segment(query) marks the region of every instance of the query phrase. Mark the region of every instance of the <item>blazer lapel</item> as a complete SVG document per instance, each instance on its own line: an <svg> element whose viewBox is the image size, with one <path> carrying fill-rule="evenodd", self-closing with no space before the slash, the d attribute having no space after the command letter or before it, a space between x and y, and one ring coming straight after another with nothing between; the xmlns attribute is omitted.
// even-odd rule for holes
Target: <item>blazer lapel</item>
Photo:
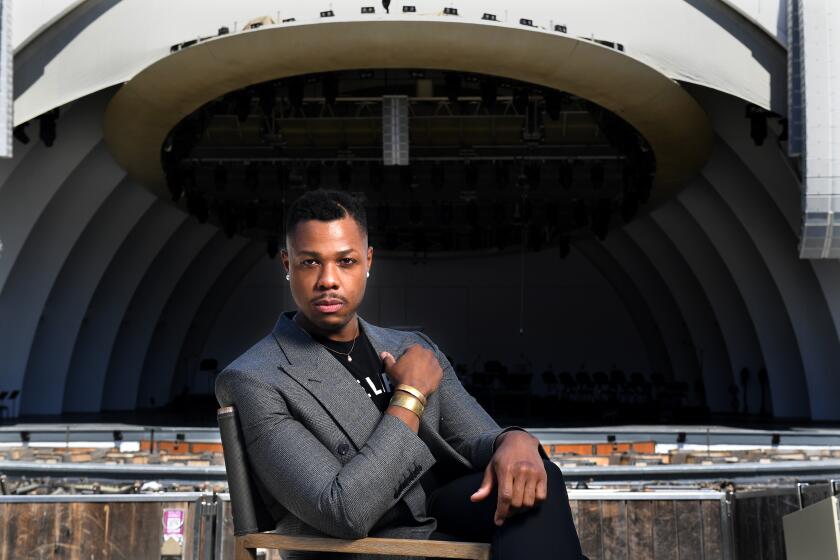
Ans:
<svg viewBox="0 0 840 560"><path fill-rule="evenodd" d="M439 434L440 407L437 393L433 393L429 397L421 419L418 435L426 444L434 456L439 459L443 458L452 459L457 463L471 470L472 466L468 460L454 450ZM397 360L409 345L403 338L398 344L393 341L394 337L389 335L389 331L370 324L359 317L360 323L378 356L383 351L389 351Z"/></svg>
<svg viewBox="0 0 840 560"><path fill-rule="evenodd" d="M354 444L357 450L363 446L379 422L381 413L364 390L324 347L315 341L284 312L277 322L272 334L290 363L277 365L295 379L319 401L337 424Z"/></svg>

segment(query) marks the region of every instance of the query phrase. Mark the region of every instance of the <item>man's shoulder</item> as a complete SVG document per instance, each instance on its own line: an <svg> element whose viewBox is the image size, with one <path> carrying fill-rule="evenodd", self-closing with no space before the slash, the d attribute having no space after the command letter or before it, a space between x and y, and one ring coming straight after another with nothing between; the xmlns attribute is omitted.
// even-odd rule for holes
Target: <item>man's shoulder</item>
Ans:
<svg viewBox="0 0 840 560"><path fill-rule="evenodd" d="M435 345L429 336L419 330L401 329L378 326L365 321L364 325L369 338L374 337L387 348L393 348L404 349L413 344L418 343L429 348L434 349Z"/></svg>
<svg viewBox="0 0 840 560"><path fill-rule="evenodd" d="M273 371L276 372L276 367L279 363L280 351L274 338L273 335L269 334L261 339L243 353L224 368L224 371L233 371L245 373L260 377Z"/></svg>

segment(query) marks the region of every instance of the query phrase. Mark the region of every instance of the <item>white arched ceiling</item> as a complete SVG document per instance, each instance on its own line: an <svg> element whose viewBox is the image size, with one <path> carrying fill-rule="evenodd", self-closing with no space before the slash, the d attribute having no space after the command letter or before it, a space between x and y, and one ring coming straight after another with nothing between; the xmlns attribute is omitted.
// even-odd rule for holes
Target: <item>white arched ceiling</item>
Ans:
<svg viewBox="0 0 840 560"><path fill-rule="evenodd" d="M651 217L675 246L687 263L706 295L728 351L732 371L737 373L745 366L755 371L765 363L754 325L738 286L717 250L692 216L678 200L655 211ZM738 377L733 377L725 385L713 387L706 381L706 390L727 393L730 382L738 382Z"/></svg>
<svg viewBox="0 0 840 560"><path fill-rule="evenodd" d="M205 379L197 380L199 364L203 358L217 358L203 354L204 348L212 330L218 319L223 308L231 295L244 278L265 255L265 248L257 242L250 242L242 248L218 276L193 316L184 336L184 340L177 359L174 363L175 370L172 379L170 394L177 395L185 391L213 393L212 382ZM225 364L217 364L221 367Z"/></svg>
<svg viewBox="0 0 840 560"><path fill-rule="evenodd" d="M721 95L704 88L694 88L691 93L705 105L718 135L733 151L772 199L787 223L791 235L798 235L801 219L799 208L801 196L801 185L795 172L786 156L784 146L780 144L772 126L768 137L762 146L755 146L748 134L749 128L748 120L744 118L743 104L738 101ZM840 262L828 259L815 259L797 264L805 275L810 275L805 264L809 264L820 284L821 294L813 304L819 306L827 305L834 324L836 336L840 336Z"/></svg>
<svg viewBox="0 0 840 560"><path fill-rule="evenodd" d="M65 412L97 412L101 411L105 381L113 346L130 302L146 272L160 251L188 217L165 202L156 200L134 227L111 260L96 288L86 312L86 319L83 323L76 339L64 389L64 399L63 408Z"/></svg>
<svg viewBox="0 0 840 560"><path fill-rule="evenodd" d="M15 123L25 122L55 106L60 106L110 86L128 81L144 68L168 54L170 45L216 34L219 27L240 29L248 19L265 15L278 19L296 18L295 25L320 21L319 12L332 9L336 15L328 22L368 20L407 21L441 19L442 8L454 3L425 0L412 1L418 12L404 15L397 6L387 15L376 2L376 15L360 15L360 7L372 4L366 0L303 3L286 0L246 0L210 3L200 0L91 0L60 18L16 53ZM784 114L785 63L783 49L773 37L719 0L649 0L640 3L621 0L567 0L562 3L522 0L513 5L503 0L488 0L479 4L468 2L457 5L459 16L449 16L448 21L480 21L484 12L496 13L501 23L517 24L521 18L531 19L537 28L552 29L555 24L567 25L569 35L622 42L628 55L638 58L671 78L706 85ZM709 60L726 60L728 64L708 64Z"/></svg>
<svg viewBox="0 0 840 560"><path fill-rule="evenodd" d="M835 334L833 322L810 264L790 254L797 246L796 236L790 232L784 219L767 192L731 150L719 142L716 147L716 156L704 170L704 174L741 221L751 237L779 290L796 334L804 368L807 373L812 416L821 419L833 418L837 413L836 401L831 395L840 393L840 376L836 375L836 364L840 358L840 345ZM835 336L824 336L828 332Z"/></svg>
<svg viewBox="0 0 840 560"><path fill-rule="evenodd" d="M198 0L179 2L124 0L120 2L92 2L86 10L72 11L53 28L26 45L16 57L18 123L75 98L78 102L62 107L55 147L47 149L37 140L38 124L29 127L30 145L15 144L16 158L0 164L0 317L0 355L4 355L2 389L40 386L48 369L57 368L55 383L65 411L97 411L103 407L132 409L147 397L132 385L145 387L144 362L149 373L172 357L166 375L153 374L156 399L175 390L188 374L186 360L206 357L201 347L211 330L193 332L200 316L218 317L223 303L262 249L239 250L227 266L209 257L185 264L193 258L217 230L197 224L159 200L144 213L135 207L124 211L125 224L106 226L105 208L124 208L116 192L108 195L120 179L111 159L101 154L101 114L111 92L89 93L125 80L167 53L169 45L255 15L301 11L300 20L317 17L318 5L301 7L267 2L240 2L200 10ZM717 2L656 0L641 6L612 0L578 1L555 6L533 1L516 6L539 25L554 22L568 24L570 34L620 40L629 54L672 76L732 93L737 99L700 88L689 88L709 114L718 136L716 151L702 175L673 202L613 236L605 246L591 239L575 243L575 248L603 273L634 317L653 369L670 372L672 363L658 321L658 305L646 282L662 285L650 269L657 269L667 284L679 277L665 324L685 319L685 331L699 348L712 339L717 363L725 364L708 313L701 313L697 283L708 301L726 347L730 369L769 367L774 413L783 417L837 418L829 401L840 381L830 368L838 359L837 326L840 322L840 264L832 262L801 263L795 253L800 197L797 181L772 133L763 147L752 146L743 108L746 99L783 114L784 53L778 44ZM206 279L204 303L182 301L183 285L196 275ZM95 232L113 227L124 233L139 214L143 215L122 243L98 238ZM167 314L174 313L179 331L172 340L155 334L154 325L173 323ZM59 409L55 396L24 409L54 412ZM515 22L519 16L506 4L490 2L479 10L508 9L506 16ZM418 10L438 11L437 3L417 2ZM680 21L665 33L656 21ZM727 65L707 65L709 57L727 61ZM459 7L464 18L479 7ZM138 21L155 22L140 34ZM357 14L359 4L342 5ZM645 18L648 9L663 19ZM605 8L616 17L602 18ZM705 41L685 40L696 35Z"/></svg>
<svg viewBox="0 0 840 560"><path fill-rule="evenodd" d="M0 324L0 353L11 374L6 380L11 387L23 387L24 374L35 332L45 308L47 297L67 255L88 222L119 180L124 176L124 171L114 163L102 143L95 146L61 182L61 186L32 225L30 233L21 247L17 258L0 295L0 316L15 318ZM21 411L25 412L28 396L21 393ZM37 182L28 186L37 191ZM32 397L37 398L37 391Z"/></svg>
<svg viewBox="0 0 840 560"><path fill-rule="evenodd" d="M702 379L708 405L713 412L726 412L729 407L729 400L722 388L727 388L734 378L725 342L704 289L675 244L650 217L646 216L631 223L624 229L649 259L654 269L658 271L673 297L693 341L691 349L697 357L699 373Z"/></svg>
<svg viewBox="0 0 840 560"><path fill-rule="evenodd" d="M136 222L154 201L154 196L124 178L114 189L89 222L65 261L49 295L31 347L24 381L22 411L29 414L60 414L62 410L66 378L75 342L94 292L111 259Z"/></svg>
<svg viewBox="0 0 840 560"><path fill-rule="evenodd" d="M177 360L189 327L203 300L223 269L240 251L249 242L244 238L237 236L230 240L220 230L198 253L173 290L158 320L144 360L140 383L138 387L137 407L148 406L149 402L166 403L170 399L172 382L177 366Z"/></svg>
<svg viewBox="0 0 840 560"><path fill-rule="evenodd" d="M647 256L626 233L622 228L610 233L603 244L638 288L647 308L651 311L654 319L659 326L670 358L674 380L684 381L692 385L700 375L697 358L691 337L686 326L683 316L673 297L669 287Z"/></svg>
<svg viewBox="0 0 840 560"><path fill-rule="evenodd" d="M810 408L805 373L796 336L777 286L748 233L738 218L713 187L703 178L686 187L679 195L679 199L710 239L738 285L749 310L759 338L771 382L774 412L781 417L810 417Z"/></svg>
<svg viewBox="0 0 840 560"><path fill-rule="evenodd" d="M111 95L97 94L84 99L70 107L66 107L58 125L58 139L52 148L47 148L40 142L18 157L20 161L6 179L0 192L0 238L4 247L0 264L0 292L4 291L4 286L25 241L50 200L79 164L102 139L101 117L104 104Z"/></svg>
<svg viewBox="0 0 840 560"><path fill-rule="evenodd" d="M633 319L637 327L637 331L644 345L650 367L655 372L659 372L667 376L673 376L673 369L664 335L649 306L647 306L639 288L627 272L605 248L603 244L594 239L584 239L574 243L573 247L597 269L605 279L613 288Z"/></svg>
<svg viewBox="0 0 840 560"><path fill-rule="evenodd" d="M112 410L135 410L143 364L157 321L169 296L179 280L200 250L218 230L213 226L197 224L193 218L185 221L169 241L158 253L146 271L126 311L111 353L102 399L102 406ZM143 405L150 406L166 404L149 402Z"/></svg>

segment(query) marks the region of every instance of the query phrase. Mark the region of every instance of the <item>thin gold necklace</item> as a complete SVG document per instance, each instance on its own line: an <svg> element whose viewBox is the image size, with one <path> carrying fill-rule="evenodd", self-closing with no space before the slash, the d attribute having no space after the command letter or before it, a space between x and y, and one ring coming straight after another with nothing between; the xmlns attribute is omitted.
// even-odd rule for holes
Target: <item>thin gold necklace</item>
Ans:
<svg viewBox="0 0 840 560"><path fill-rule="evenodd" d="M322 344L326 349L332 352L346 357L348 362L352 362L352 358L350 354L351 354L355 346L356 341L358 337L359 331L358 321L357 324L357 332L353 340L350 350L346 353L335 350L327 346Z"/></svg>

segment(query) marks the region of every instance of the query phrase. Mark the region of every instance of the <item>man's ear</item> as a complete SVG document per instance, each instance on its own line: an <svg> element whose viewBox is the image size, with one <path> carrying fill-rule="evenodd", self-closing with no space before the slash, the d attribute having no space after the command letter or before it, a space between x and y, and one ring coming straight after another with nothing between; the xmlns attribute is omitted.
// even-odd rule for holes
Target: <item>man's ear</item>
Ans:
<svg viewBox="0 0 840 560"><path fill-rule="evenodd" d="M286 272L289 272L290 268L289 263L289 255L287 250L285 249L281 249L280 254L282 263Z"/></svg>

